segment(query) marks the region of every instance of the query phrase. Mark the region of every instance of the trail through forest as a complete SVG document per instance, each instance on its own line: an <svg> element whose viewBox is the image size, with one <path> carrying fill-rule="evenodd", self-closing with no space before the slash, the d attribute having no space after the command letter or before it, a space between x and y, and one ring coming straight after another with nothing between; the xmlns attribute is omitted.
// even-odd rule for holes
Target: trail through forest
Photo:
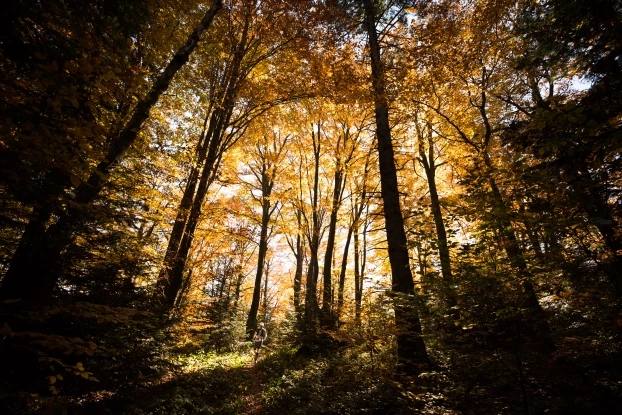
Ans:
<svg viewBox="0 0 622 415"><path fill-rule="evenodd" d="M277 414L599 415L620 412L622 397L622 0L13 0L0 12L0 414L246 415ZM248 337L260 326L268 333L262 358L254 365Z"/></svg>

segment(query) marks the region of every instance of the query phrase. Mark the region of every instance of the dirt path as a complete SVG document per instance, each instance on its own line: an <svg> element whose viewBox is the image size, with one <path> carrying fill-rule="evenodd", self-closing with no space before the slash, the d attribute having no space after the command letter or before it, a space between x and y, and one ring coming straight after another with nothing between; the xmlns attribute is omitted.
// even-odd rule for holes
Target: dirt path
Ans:
<svg viewBox="0 0 622 415"><path fill-rule="evenodd" d="M263 389L267 377L264 371L251 360L250 359L246 366L245 371L248 377L248 383L245 385L246 389L244 393L243 401L244 403L240 414L247 415L256 415L264 413L262 410L263 406Z"/></svg>

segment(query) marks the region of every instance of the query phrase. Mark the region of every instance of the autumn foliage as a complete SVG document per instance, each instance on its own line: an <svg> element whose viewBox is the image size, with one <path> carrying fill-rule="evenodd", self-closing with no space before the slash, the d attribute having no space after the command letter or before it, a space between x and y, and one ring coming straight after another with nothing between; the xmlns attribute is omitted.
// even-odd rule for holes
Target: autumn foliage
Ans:
<svg viewBox="0 0 622 415"><path fill-rule="evenodd" d="M486 1L360 0L329 1L225 0L204 1L136 0L22 0L5 6L0 20L0 410L7 413L358 413L609 413L621 403L622 206L621 183L622 6L619 1L555 0ZM250 365L248 338L261 321L269 332L259 365Z"/></svg>

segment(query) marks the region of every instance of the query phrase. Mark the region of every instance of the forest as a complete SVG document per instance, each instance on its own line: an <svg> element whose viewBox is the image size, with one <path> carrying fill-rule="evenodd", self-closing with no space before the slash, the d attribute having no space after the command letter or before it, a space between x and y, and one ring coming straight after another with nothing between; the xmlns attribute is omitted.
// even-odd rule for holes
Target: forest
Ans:
<svg viewBox="0 0 622 415"><path fill-rule="evenodd" d="M622 405L622 0L14 0L3 5L0 21L0 414L17 414L614 414ZM257 358L253 351L253 335L262 324L267 329Z"/></svg>

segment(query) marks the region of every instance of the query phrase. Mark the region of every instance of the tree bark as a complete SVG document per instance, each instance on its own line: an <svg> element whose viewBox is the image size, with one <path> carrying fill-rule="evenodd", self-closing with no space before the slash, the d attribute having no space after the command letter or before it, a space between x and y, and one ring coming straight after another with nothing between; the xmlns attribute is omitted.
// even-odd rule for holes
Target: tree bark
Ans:
<svg viewBox="0 0 622 415"><path fill-rule="evenodd" d="M336 317L337 326L339 326L343 308L344 304L344 297L345 281L348 259L349 248L352 237L353 231L353 225L351 225L348 230L342 258L341 266L338 284L338 289Z"/></svg>
<svg viewBox="0 0 622 415"><path fill-rule="evenodd" d="M169 278L175 265L181 243L188 220L199 176L199 171L205 160L209 142L213 134L213 127L215 124L211 119L213 115L209 109L203 124L203 130L198 144L197 153L197 159L195 164L191 169L177 213L173 227L169 237L169 241L163 262L158 278L158 293L162 298L166 298L170 297ZM210 109L214 106L210 105Z"/></svg>
<svg viewBox="0 0 622 415"><path fill-rule="evenodd" d="M334 248L336 232L337 218L343 192L343 179L344 174L338 160L334 177L334 184L332 202L329 223L329 230L324 260L323 275L324 284L323 288L322 311L324 324L331 327L335 321L333 314L332 276L332 265L334 253Z"/></svg>
<svg viewBox="0 0 622 415"><path fill-rule="evenodd" d="M397 332L397 353L399 370L409 374L418 374L422 367L430 364L423 339L417 306L414 296L414 283L410 267L407 241L400 204L397 175L389 121L389 105L386 93L384 76L376 27L374 7L371 0L363 0L365 11L365 21L369 42L374 96L377 142L379 157L380 178L389 256L392 279L392 289L395 294L395 321Z"/></svg>
<svg viewBox="0 0 622 415"><path fill-rule="evenodd" d="M246 332L250 337L257 326L257 316L259 308L262 277L268 245L268 228L271 210L270 198L273 182L265 183L262 184L262 216L257 267L255 282L252 300L246 325ZM263 171L263 180L270 180Z"/></svg>
<svg viewBox="0 0 622 415"><path fill-rule="evenodd" d="M302 214L300 210L295 207L296 211L297 234L296 235L295 242L287 236L287 242L296 260L293 283L293 297L294 309L298 322L300 322L301 314L302 310L301 305L301 293L304 256L304 245L302 236L300 232L302 225Z"/></svg>
<svg viewBox="0 0 622 415"><path fill-rule="evenodd" d="M355 323L359 328L361 324L362 304L363 275L361 271L360 256L361 249L359 245L359 232L358 225L354 227L353 235L354 253L354 274L355 296Z"/></svg>
<svg viewBox="0 0 622 415"><path fill-rule="evenodd" d="M451 262L447 236L442 213L437 189L435 179L437 165L435 164L434 147L431 131L427 132L428 155L425 154L423 139L424 134L420 134L419 141L419 160L424 168L426 174L430 195L431 209L435 225L437 237L437 242L444 288L444 296L447 306L451 309L457 305L457 301L451 269Z"/></svg>
<svg viewBox="0 0 622 415"><path fill-rule="evenodd" d="M318 209L319 187L319 170L321 146L320 141L320 125L318 122L318 129L317 138L314 130L312 132L314 159L314 176L312 200L312 217L310 233L306 234L309 242L310 257L307 275L305 299L305 309L304 330L307 334L315 332L317 328L317 318L319 314L319 309L317 295L317 284L319 273L318 253L320 236L320 219Z"/></svg>

